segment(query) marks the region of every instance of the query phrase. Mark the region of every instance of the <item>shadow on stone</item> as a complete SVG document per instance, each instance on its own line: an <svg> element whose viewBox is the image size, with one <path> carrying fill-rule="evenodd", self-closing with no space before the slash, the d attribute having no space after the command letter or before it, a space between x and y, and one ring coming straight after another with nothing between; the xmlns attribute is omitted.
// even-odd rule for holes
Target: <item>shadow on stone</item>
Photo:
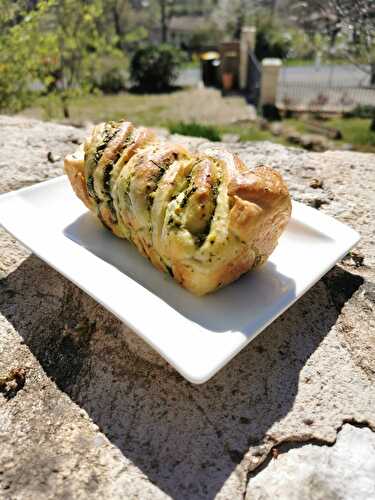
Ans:
<svg viewBox="0 0 375 500"><path fill-rule="evenodd" d="M79 405L84 408L108 439L156 485L174 499L213 499L225 486L226 481L241 481L241 472L231 475L250 447L261 445L271 427L287 415L293 405L298 388L300 371L336 322L342 306L362 283L362 279L337 266L261 334L215 377L202 386L192 386L173 371L152 364L134 355L126 345L126 328L114 317L77 288L32 255L0 285L0 311L17 330L50 377Z"/></svg>

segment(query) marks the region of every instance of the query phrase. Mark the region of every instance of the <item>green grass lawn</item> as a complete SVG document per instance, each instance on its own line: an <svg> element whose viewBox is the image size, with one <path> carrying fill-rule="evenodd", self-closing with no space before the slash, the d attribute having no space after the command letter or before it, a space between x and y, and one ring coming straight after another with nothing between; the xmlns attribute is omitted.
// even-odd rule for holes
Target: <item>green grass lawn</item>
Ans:
<svg viewBox="0 0 375 500"><path fill-rule="evenodd" d="M370 130L371 120L362 118L332 118L329 123L329 125L336 128L341 131L343 138L341 142L354 144L358 150L370 152L375 152L375 132Z"/></svg>
<svg viewBox="0 0 375 500"><path fill-rule="evenodd" d="M69 104L70 116L69 121L75 124L83 124L87 122L97 123L102 121L115 120L126 118L138 124L143 124L147 126L154 126L162 120L160 115L167 107L163 96L141 96L136 94L126 93L112 95L89 95L72 99ZM50 97L41 97L35 101L33 106L23 111L22 114L28 116L44 120L66 121L63 116L60 104L58 100Z"/></svg>
<svg viewBox="0 0 375 500"><path fill-rule="evenodd" d="M214 89L185 89L167 94L140 95L125 92L117 95L94 95L75 98L70 102L70 110L71 116L68 122L78 125L88 122L98 123L98 122L125 118L139 125L168 128L172 133L181 133L188 135L203 136L208 139L220 139L225 134L236 134L241 141L256 141L269 140L286 144L282 138L276 138L268 131L260 130L257 125L247 120L249 116L245 101L242 97L230 97L222 98L221 93ZM22 114L30 117L47 120L53 120L65 123L59 103L56 99L46 98L39 98L30 109L24 110Z"/></svg>
<svg viewBox="0 0 375 500"><path fill-rule="evenodd" d="M284 66L310 66L314 64L314 60L298 59L283 59L283 61L282 61Z"/></svg>
<svg viewBox="0 0 375 500"><path fill-rule="evenodd" d="M117 95L94 95L75 98L70 103L71 118L67 121L77 125L87 122L97 123L101 121L114 120L125 118L139 125L168 128L173 132L182 133L184 128L186 135L198 135L202 132L205 137L222 136L226 134L236 134L241 141L256 141L269 140L286 144L284 139L275 137L268 131L260 130L258 126L248 120L249 114L245 101L242 97L230 97L222 98L221 93L215 89L185 89L167 94L140 95L125 92ZM58 100L44 97L37 100L32 107L25 110L21 114L35 118L65 122ZM212 130L204 131L200 126L209 126ZM182 126L187 123L187 127Z"/></svg>
<svg viewBox="0 0 375 500"><path fill-rule="evenodd" d="M353 145L353 149L364 152L375 152L375 132L370 130L371 119L362 118L351 118L333 117L321 122L323 126L332 127L338 129L342 135L342 139L334 141L334 142L339 148L344 144L348 143ZM292 118L294 119L286 119L282 122L289 125L301 133L311 133L308 129L305 121L302 119Z"/></svg>
<svg viewBox="0 0 375 500"><path fill-rule="evenodd" d="M231 96L224 99L219 91L215 89L197 88L188 88L169 93L157 94L138 94L127 92L114 95L91 95L75 98L70 101L70 122L77 124L88 122L98 123L98 122L125 118L137 124L148 126L167 126L169 122L191 122L195 121L204 124L224 125L236 121L248 119L250 115L244 99L240 96ZM23 111L21 115L47 120L64 121L59 100L43 97L37 100L33 106Z"/></svg>
<svg viewBox="0 0 375 500"><path fill-rule="evenodd" d="M236 134L241 141L259 141L268 140L282 144L289 145L285 138L273 136L269 130L262 130L255 124L248 120L249 114L244 99L240 97L230 97L222 98L220 92L214 89L185 89L166 94L141 95L126 92L115 95L91 95L73 99L70 104L71 118L67 121L77 125L89 122L97 123L101 121L114 120L125 118L139 125L158 127L165 127L177 131L178 126L182 130L181 125L188 125L184 134L197 135L201 133L207 137L223 136L225 134ZM323 125L334 127L340 130L343 136L341 140L334 142L338 149L345 143L353 144L353 149L361 151L375 152L375 132L369 131L370 119L333 117L323 121ZM41 119L64 122L62 112L57 100L43 97L37 100L32 108L22 111L23 115ZM283 123L292 127L300 133L310 133L303 118L284 119ZM204 131L205 126L213 129Z"/></svg>
<svg viewBox="0 0 375 500"><path fill-rule="evenodd" d="M365 152L371 152L375 153L375 132L370 130L371 119L355 118L344 118L336 117L320 122L325 126L339 129L343 139L332 141L339 149L345 144L351 144L354 150ZM272 135L270 131L266 130L261 130L257 125L252 123L244 124L231 124L215 126L210 126L214 130L209 133L205 134L203 129L202 135L210 139L213 132L219 133L222 138L224 134L234 134L238 135L240 141L270 141L288 146L296 147L295 144L291 144L284 137ZM199 124L187 124L184 131L180 124L170 123L169 127L172 132L183 133L186 135L200 135ZM313 133L309 130L305 120L296 118L282 120L284 125L288 125L300 133L305 134L309 134Z"/></svg>
<svg viewBox="0 0 375 500"><path fill-rule="evenodd" d="M218 127L221 134L234 134L238 135L241 142L246 141L270 141L286 145L288 145L287 141L281 137L276 137L267 130L262 130L255 124L250 123L248 124L234 124L222 126Z"/></svg>
<svg viewBox="0 0 375 500"><path fill-rule="evenodd" d="M198 60L190 60L192 61L187 61L182 64L182 69L193 69L200 68L200 61Z"/></svg>

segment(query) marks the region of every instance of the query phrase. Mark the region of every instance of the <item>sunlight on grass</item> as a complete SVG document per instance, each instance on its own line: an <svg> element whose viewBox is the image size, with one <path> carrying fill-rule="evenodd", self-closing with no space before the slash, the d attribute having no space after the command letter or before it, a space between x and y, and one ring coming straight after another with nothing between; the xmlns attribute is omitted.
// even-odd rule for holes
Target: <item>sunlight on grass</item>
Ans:
<svg viewBox="0 0 375 500"><path fill-rule="evenodd" d="M334 118L329 121L330 126L337 128L341 131L343 138L343 142L346 142L361 146L367 147L373 151L375 146L375 132L370 130L371 119L355 118Z"/></svg>
<svg viewBox="0 0 375 500"><path fill-rule="evenodd" d="M125 118L135 123L150 126L167 126L169 122L196 122L208 125L224 125L237 120L248 119L249 113L245 100L240 96L231 96L223 99L220 92L216 89L209 89L189 88L161 94L138 94L126 92L115 95L93 95L72 99L70 103L70 122L76 124L88 122L98 123L96 122ZM23 111L21 115L47 120L54 120L63 121L63 116L58 101L50 98L43 97L36 101L32 107Z"/></svg>
<svg viewBox="0 0 375 500"><path fill-rule="evenodd" d="M248 113L244 99L240 97L231 97L223 99L219 91L211 89L184 89L164 94L135 94L127 92L114 95L90 95L73 99L70 104L71 117L69 121L64 120L59 101L50 97L39 98L31 108L23 111L22 115L47 120L53 120L81 125L88 122L97 123L102 121L126 119L138 125L169 128L173 133L202 137L216 141L225 134L235 134L240 141L270 141L291 146L286 139L280 136L273 136L269 130L261 130L258 125L247 120ZM375 132L369 130L371 119L363 118L351 118L333 117L321 121L321 125L340 129L343 138L334 142L335 147L340 148L346 143L352 144L355 150L375 152ZM282 121L283 125L291 127L301 134L311 134L307 122L318 118L293 117Z"/></svg>
<svg viewBox="0 0 375 500"><path fill-rule="evenodd" d="M196 137L202 137L207 139L211 141L217 142L221 141L221 136L219 131L217 127L210 125L205 125L194 122L187 123L181 122L176 123L168 125L169 131L173 134L179 134Z"/></svg>
<svg viewBox="0 0 375 500"><path fill-rule="evenodd" d="M366 152L375 152L375 132L370 130L371 119L363 118L352 118L334 117L320 122L323 126L336 128L342 133L342 139L334 141L338 148L347 143L352 144L355 150ZM308 123L303 119L293 118L284 120L283 123L292 127L298 132L307 134L311 133L308 128Z"/></svg>

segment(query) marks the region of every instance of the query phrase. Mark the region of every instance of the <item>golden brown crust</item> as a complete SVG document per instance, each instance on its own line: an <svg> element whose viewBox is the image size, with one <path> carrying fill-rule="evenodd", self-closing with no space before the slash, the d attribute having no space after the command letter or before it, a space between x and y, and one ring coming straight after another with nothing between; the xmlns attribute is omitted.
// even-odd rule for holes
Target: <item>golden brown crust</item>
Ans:
<svg viewBox="0 0 375 500"><path fill-rule="evenodd" d="M86 181L84 173L84 162L83 149L81 148L72 155L66 156L64 160L64 170L68 177L71 183L73 189L79 199L91 210L93 209L93 204L92 200L89 195L87 190Z"/></svg>
<svg viewBox="0 0 375 500"><path fill-rule="evenodd" d="M65 170L76 194L114 234L129 239L158 269L169 272L183 286L197 295L203 295L229 283L251 269L264 263L272 252L290 217L291 203L288 190L280 174L265 165L251 170L236 156L222 149L213 149L199 155L191 154L180 146L159 142L149 130L142 128L135 128L128 122L111 123L97 125L85 145L85 158L81 149L77 156L68 156L65 161Z"/></svg>

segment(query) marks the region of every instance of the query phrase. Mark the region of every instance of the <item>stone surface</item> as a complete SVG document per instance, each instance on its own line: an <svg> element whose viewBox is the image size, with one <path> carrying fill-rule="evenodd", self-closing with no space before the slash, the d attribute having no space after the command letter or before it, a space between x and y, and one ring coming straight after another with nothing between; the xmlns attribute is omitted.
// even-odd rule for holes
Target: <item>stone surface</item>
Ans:
<svg viewBox="0 0 375 500"><path fill-rule="evenodd" d="M359 463L362 458L352 439L340 445L346 434L345 421L363 427L352 431L368 437L368 451L375 428L375 255L374 248L375 216L375 156L349 152L308 153L268 143L228 143L251 166L265 162L281 169L294 197L340 219L360 231L362 238L355 252L343 260L209 382L201 386L190 385L110 313L0 230L0 379L13 384L11 392L0 384L0 499L128 498L157 499L242 499L257 483L263 488L268 467L280 467L269 460L272 451L288 442L294 448L284 455L294 461L294 451L306 454L317 482L327 480L327 474L319 464L323 460L308 443L326 444L340 471L345 469L345 446ZM0 117L1 191L5 191L61 174L62 157L85 135L85 130L16 118ZM308 473L303 470L294 483L297 498L316 498L314 482L300 484L299 479ZM333 498L341 498L345 477L332 480ZM361 469L361 485L375 478L370 463ZM171 137L204 149L206 141ZM24 384L11 380L17 370L25 370ZM320 179L323 187L311 188L312 179ZM358 490L358 498L368 498Z"/></svg>
<svg viewBox="0 0 375 500"><path fill-rule="evenodd" d="M1 192L8 191L22 187L62 174L63 157L80 143L85 136L86 130L72 127L40 122L41 121L3 116L0 120L0 149L2 153L0 160L1 184Z"/></svg>
<svg viewBox="0 0 375 500"><path fill-rule="evenodd" d="M310 444L275 455L265 469L258 473L254 478L249 481L246 498L248 500L277 500L286 498L290 500L309 499L334 500L342 499L359 500L373 500L375 496L375 433L365 428L357 428L346 423L339 433L335 446L321 446L314 444Z"/></svg>

